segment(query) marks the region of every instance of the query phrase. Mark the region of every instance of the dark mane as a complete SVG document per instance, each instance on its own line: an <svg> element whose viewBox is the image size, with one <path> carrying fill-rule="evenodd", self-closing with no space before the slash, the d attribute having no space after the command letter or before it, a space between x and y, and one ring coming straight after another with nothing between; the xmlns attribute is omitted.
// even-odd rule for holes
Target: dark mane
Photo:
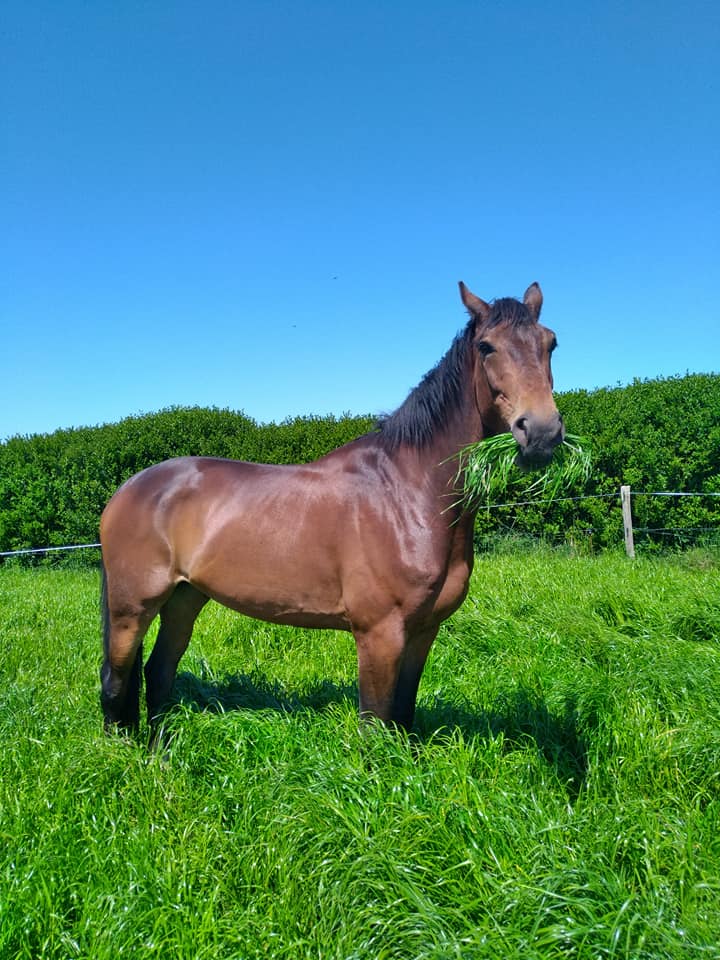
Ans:
<svg viewBox="0 0 720 960"><path fill-rule="evenodd" d="M423 378L394 413L379 419L377 424L378 438L387 449L392 451L403 445L422 449L430 443L436 430L444 427L461 405L468 358L476 331L474 317L456 337L447 353ZM529 325L536 322L536 318L524 303L513 298L500 298L490 303L490 312L481 329L490 329L505 321L513 326Z"/></svg>
<svg viewBox="0 0 720 960"><path fill-rule="evenodd" d="M393 450L402 445L423 448L430 443L436 429L446 424L461 404L468 357L471 349L475 323L471 319L462 332L457 335L445 356L430 370L410 393L402 405L393 413L379 420L377 426L379 439L386 448Z"/></svg>
<svg viewBox="0 0 720 960"><path fill-rule="evenodd" d="M490 303L490 312L487 322L483 325L483 329L489 329L498 325L502 322L507 322L512 326L520 326L529 325L536 322L536 318L524 303L513 298L500 298Z"/></svg>

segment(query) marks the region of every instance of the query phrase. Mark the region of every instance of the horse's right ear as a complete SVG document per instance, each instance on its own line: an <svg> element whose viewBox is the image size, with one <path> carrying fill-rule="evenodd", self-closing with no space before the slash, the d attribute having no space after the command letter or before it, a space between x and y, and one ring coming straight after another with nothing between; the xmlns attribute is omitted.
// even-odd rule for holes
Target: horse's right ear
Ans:
<svg viewBox="0 0 720 960"><path fill-rule="evenodd" d="M488 304L470 291L466 286L463 281L459 281L459 285L460 295L463 303L471 317L477 320L486 321L490 313L490 308Z"/></svg>

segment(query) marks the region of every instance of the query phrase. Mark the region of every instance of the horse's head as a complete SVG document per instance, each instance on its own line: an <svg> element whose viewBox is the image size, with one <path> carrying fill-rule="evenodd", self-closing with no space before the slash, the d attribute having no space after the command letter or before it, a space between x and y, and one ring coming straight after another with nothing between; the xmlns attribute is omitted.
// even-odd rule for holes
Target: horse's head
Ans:
<svg viewBox="0 0 720 960"><path fill-rule="evenodd" d="M516 462L523 468L542 467L551 460L554 450L564 437L563 422L552 395L553 382L550 359L557 342L554 333L538 322L543 299L539 284L533 283L526 291L522 302L509 298L487 303L469 291L462 280L459 285L462 300L474 323L474 338L475 394L486 437L510 430L521 448Z"/></svg>

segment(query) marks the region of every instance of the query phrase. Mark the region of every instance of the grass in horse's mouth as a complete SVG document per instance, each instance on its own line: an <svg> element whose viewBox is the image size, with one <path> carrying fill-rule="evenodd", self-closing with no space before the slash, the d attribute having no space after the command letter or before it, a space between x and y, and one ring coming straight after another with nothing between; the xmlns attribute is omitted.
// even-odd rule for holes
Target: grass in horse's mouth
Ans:
<svg viewBox="0 0 720 960"><path fill-rule="evenodd" d="M457 455L458 466L457 489L461 494L460 500L469 508L474 509L490 503L500 494L505 494L510 486L527 472L521 469L516 463L519 447L512 433L503 433L466 446ZM591 471L591 458L587 440L572 434L567 434L563 442L557 447L549 464L537 471L538 476L523 492L523 496L552 498L587 481Z"/></svg>

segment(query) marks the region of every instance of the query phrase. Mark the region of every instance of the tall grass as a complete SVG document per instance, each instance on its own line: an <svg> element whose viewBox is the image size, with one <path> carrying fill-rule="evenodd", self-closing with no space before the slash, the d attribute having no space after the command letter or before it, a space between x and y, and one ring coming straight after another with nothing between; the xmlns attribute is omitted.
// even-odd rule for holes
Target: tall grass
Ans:
<svg viewBox="0 0 720 960"><path fill-rule="evenodd" d="M329 958L657 958L720 957L720 600L717 557L701 554L628 562L624 556L578 557L534 550L520 555L483 557L478 563L467 603L441 631L422 681L415 739L358 727L355 651L348 635L278 628L249 621L216 606L205 608L181 668L166 757L151 755L140 745L102 736L97 697L100 648L95 573L0 568L0 732L3 753L0 786L0 958L20 958Z"/></svg>

